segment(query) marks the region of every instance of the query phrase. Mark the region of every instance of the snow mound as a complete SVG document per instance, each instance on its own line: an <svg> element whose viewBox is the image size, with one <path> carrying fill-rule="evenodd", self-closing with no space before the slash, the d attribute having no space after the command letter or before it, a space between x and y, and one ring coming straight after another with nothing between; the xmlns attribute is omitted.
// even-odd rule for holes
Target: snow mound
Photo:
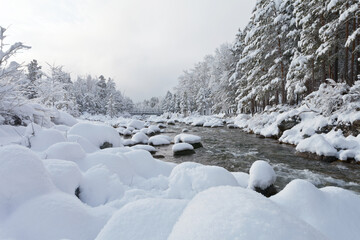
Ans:
<svg viewBox="0 0 360 240"><path fill-rule="evenodd" d="M299 143L296 148L297 151L302 152L309 152L314 153L321 156L337 156L337 150L327 141L323 135L318 134L314 134L314 135L299 142Z"/></svg>
<svg viewBox="0 0 360 240"><path fill-rule="evenodd" d="M276 175L272 167L265 161L261 160L256 160L252 165L249 171L249 176L250 174L249 180L248 187L254 190L256 189L254 188L259 188L263 190L275 183L276 179Z"/></svg>
<svg viewBox="0 0 360 240"><path fill-rule="evenodd" d="M232 172L233 175L237 181L240 187L247 188L249 184L249 178L250 178L249 174L242 172Z"/></svg>
<svg viewBox="0 0 360 240"><path fill-rule="evenodd" d="M149 139L143 132L139 132L137 133L133 136L131 140L136 144L147 144Z"/></svg>
<svg viewBox="0 0 360 240"><path fill-rule="evenodd" d="M80 144L73 142L61 142L55 144L51 146L45 151L46 155L46 158L58 159L65 160L73 161L75 162L81 159L85 158L86 154L84 150L82 148Z"/></svg>
<svg viewBox="0 0 360 240"><path fill-rule="evenodd" d="M74 195L75 191L79 186L82 178L82 174L80 170L77 165L73 162L63 160L53 159L47 159L42 161L53 182L58 189L66 193Z"/></svg>
<svg viewBox="0 0 360 240"><path fill-rule="evenodd" d="M201 141L201 137L195 135L182 133L180 134L179 134L174 137L174 141L175 143L179 143L182 142L191 144L200 143Z"/></svg>
<svg viewBox="0 0 360 240"><path fill-rule="evenodd" d="M68 134L67 139L69 142L74 142L80 144L83 150L87 153L92 153L98 150L100 150L95 145L85 138L81 136L77 135L69 135Z"/></svg>
<svg viewBox="0 0 360 240"><path fill-rule="evenodd" d="M215 166L206 166L196 163L190 162L186 162L178 165L173 169L169 178L169 196L176 198L191 198L200 192L207 189L212 187L225 185L234 186L239 186L236 180L231 173L223 168Z"/></svg>
<svg viewBox="0 0 360 240"><path fill-rule="evenodd" d="M106 142L111 143L113 147L117 147L121 146L121 138L115 129L109 126L101 124L79 123L78 123L72 127L69 131L69 135L78 135L83 137L90 141L91 143L97 147L103 146L102 145Z"/></svg>
<svg viewBox="0 0 360 240"><path fill-rule="evenodd" d="M145 150L152 153L158 152L156 151L158 150L154 147L149 145L143 145L139 144L139 145L132 146L131 149L136 149L134 150L139 149Z"/></svg>
<svg viewBox="0 0 360 240"><path fill-rule="evenodd" d="M284 211L270 200L265 198L259 194L250 190L237 187L215 187L200 193L191 200L180 217L168 239L171 240L183 240L190 239L194 240L201 239L213 240L222 239L236 239L257 240L261 239L272 240L287 240L290 238L294 240L315 240L326 239L322 235L309 225Z"/></svg>
<svg viewBox="0 0 360 240"><path fill-rule="evenodd" d="M70 126L70 127L74 125L79 122L75 119L75 118L66 112L59 110L58 109L56 116L53 117L52 120L55 124L59 125L63 125Z"/></svg>
<svg viewBox="0 0 360 240"><path fill-rule="evenodd" d="M183 200L167 199L143 199L128 204L116 212L99 234L96 239L99 240L105 239L110 240L126 239L131 240L145 239L150 240L166 240L178 218L181 214L186 205L187 201Z"/></svg>
<svg viewBox="0 0 360 240"><path fill-rule="evenodd" d="M80 199L87 204L93 207L108 203L114 200L122 198L124 194L124 188L117 175L111 172L106 166L102 165L96 165L88 170L84 175L84 177L80 185Z"/></svg>
<svg viewBox="0 0 360 240"><path fill-rule="evenodd" d="M101 211L87 207L74 196L59 192L37 197L27 202L18 208L3 225L0 231L0 239L20 239L37 240L60 239L77 239L79 240L94 239L109 218L110 212L103 210Z"/></svg>
<svg viewBox="0 0 360 240"><path fill-rule="evenodd" d="M132 127L139 130L145 127L145 125L144 127L145 122L138 120L132 120L128 123L127 127Z"/></svg>
<svg viewBox="0 0 360 240"><path fill-rule="evenodd" d="M163 145L169 145L171 142L171 138L167 136L162 135L158 135L156 136L150 137L149 140L149 144L156 146Z"/></svg>
<svg viewBox="0 0 360 240"><path fill-rule="evenodd" d="M55 189L55 188L42 162L36 154L29 149L18 145L7 145L9 146L0 147L0 221L6 216L8 215L22 203L36 196L47 193Z"/></svg>
<svg viewBox="0 0 360 240"><path fill-rule="evenodd" d="M191 144L185 143L177 143L173 145L172 150L174 153L182 151L190 150L194 150L194 148Z"/></svg>
<svg viewBox="0 0 360 240"><path fill-rule="evenodd" d="M360 197L350 191L335 187L327 187L319 189L307 181L298 179L291 182L280 192L276 195L270 198L270 199L290 213L308 223L321 232L329 239L357 239L360 233L360 230L358 226L360 219Z"/></svg>

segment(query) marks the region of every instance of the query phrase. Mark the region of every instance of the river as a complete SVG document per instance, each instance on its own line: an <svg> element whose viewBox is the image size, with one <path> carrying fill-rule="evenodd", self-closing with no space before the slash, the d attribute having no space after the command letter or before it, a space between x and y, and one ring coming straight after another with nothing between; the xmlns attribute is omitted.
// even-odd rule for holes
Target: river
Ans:
<svg viewBox="0 0 360 240"><path fill-rule="evenodd" d="M223 167L232 172L248 172L253 162L257 160L264 160L270 163L273 167L277 175L277 179L275 185L279 191L283 189L287 183L294 179L305 179L311 182L318 187L331 186L336 186L352 190L360 194L360 179L359 177L360 165L339 162L327 163L312 159L304 158L297 155L294 147L289 145L279 144L276 140L259 138L255 135L246 133L238 129L229 129L225 127L219 128L194 127L182 124L167 127L163 134L172 137L182 132L184 128L188 129L190 134L201 136L204 147L196 149L196 153L192 155L178 157L174 157L171 150L172 145L158 147L158 151L157 155L162 155L166 157L162 160L178 163L189 161L196 162L207 165L214 165Z"/></svg>

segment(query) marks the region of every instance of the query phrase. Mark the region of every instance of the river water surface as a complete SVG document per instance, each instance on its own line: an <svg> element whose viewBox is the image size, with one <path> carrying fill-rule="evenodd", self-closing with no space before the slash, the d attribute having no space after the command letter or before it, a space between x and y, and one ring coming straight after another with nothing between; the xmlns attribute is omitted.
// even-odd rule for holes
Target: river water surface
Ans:
<svg viewBox="0 0 360 240"><path fill-rule="evenodd" d="M178 157L174 157L171 150L172 145L158 148L159 152L156 154L165 156L164 160L179 163L189 161L196 162L207 165L214 165L223 167L232 172L248 172L253 162L257 160L264 160L270 163L273 167L277 175L277 179L275 185L279 190L283 189L285 185L294 179L305 179L311 182L318 187L331 186L337 186L355 191L360 194L360 165L339 162L327 163L312 159L304 158L296 155L296 151L294 147L289 145L279 144L276 140L259 138L255 135L245 133L238 129L229 129L225 127L217 128L194 127L182 124L167 127L164 134L173 137L181 132L184 128L189 129L188 133L200 136L204 147L196 149L196 153L192 155Z"/></svg>

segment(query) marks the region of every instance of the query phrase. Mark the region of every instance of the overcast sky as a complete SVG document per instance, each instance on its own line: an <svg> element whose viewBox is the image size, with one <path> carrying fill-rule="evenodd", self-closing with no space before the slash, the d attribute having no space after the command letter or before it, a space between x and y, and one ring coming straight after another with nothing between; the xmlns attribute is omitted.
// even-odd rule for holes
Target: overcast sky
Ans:
<svg viewBox="0 0 360 240"><path fill-rule="evenodd" d="M167 90L172 90L177 83L177 79L183 70L190 68L207 54L211 54L221 44L225 42L232 43L239 28L243 29L249 20L251 12L255 4L256 0L30 0L0 0L0 26L8 27L8 44L20 40L33 48L19 54L17 59L26 63L33 59L37 59L42 66L46 63L58 65L63 65L65 70L71 72L72 77L90 74L94 76L102 75L114 78L119 89L136 102L155 96L164 96Z"/></svg>

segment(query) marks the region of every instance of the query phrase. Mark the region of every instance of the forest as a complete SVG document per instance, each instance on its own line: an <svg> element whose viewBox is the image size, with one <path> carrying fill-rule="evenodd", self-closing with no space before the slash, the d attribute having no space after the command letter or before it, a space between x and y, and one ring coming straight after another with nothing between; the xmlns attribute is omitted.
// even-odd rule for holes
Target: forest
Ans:
<svg viewBox="0 0 360 240"><path fill-rule="evenodd" d="M318 89L321 83L325 83L328 79L345 83L351 87L358 78L360 68L359 64L360 52L360 2L355 0L327 0L321 1L299 0L294 1L288 0L280 1L258 0L249 22L245 29L238 31L234 44L224 44L215 50L214 54L205 56L203 60L197 63L190 69L185 70L179 78L175 93L167 92L163 107L165 111L187 113L211 109L211 113L250 113L261 112L269 105L285 104L294 105L298 104L308 95Z"/></svg>

